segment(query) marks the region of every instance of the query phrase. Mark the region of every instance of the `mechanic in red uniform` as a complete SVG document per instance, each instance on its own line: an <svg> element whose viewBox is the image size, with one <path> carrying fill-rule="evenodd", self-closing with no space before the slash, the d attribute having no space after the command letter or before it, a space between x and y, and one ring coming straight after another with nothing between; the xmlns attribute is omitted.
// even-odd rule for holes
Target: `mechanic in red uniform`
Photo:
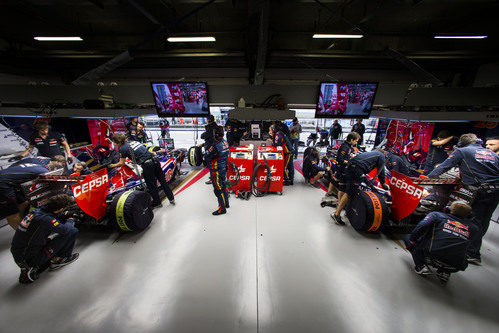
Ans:
<svg viewBox="0 0 499 333"><path fill-rule="evenodd" d="M11 248L11 252L16 263L21 269L21 273L19 277L19 282L24 284L31 283L37 279L39 274L49 266L51 271L58 269L75 261L79 255L78 253L73 253L73 249L78 231L74 226L73 220L61 215L65 208L74 203L73 197L66 194L60 194L50 197L40 209L36 209L24 218L17 229L13 238Z"/></svg>
<svg viewBox="0 0 499 333"><path fill-rule="evenodd" d="M283 185L293 185L294 177L294 170L292 150L292 144L291 142L282 129L284 127L288 128L280 122L276 122L276 123L269 127L269 134L273 141L273 146L276 147L281 146L283 151L284 163L284 180Z"/></svg>

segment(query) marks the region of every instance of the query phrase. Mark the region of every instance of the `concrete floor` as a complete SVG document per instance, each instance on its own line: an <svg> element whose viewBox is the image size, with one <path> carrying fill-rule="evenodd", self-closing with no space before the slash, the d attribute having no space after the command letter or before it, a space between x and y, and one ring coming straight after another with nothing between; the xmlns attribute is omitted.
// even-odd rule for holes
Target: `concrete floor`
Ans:
<svg viewBox="0 0 499 333"><path fill-rule="evenodd" d="M231 197L231 207L226 215L215 217L211 215L217 204L210 185L205 185L206 176L178 195L176 207L167 205L155 211L156 216L150 227L142 233L119 235L113 232L91 231L80 232L76 247L81 256L78 261L56 272L46 272L32 285L19 285L17 281L19 272L8 252L13 231L8 228L0 228L0 324L2 332L305 332L499 332L499 287L499 227L492 224L483 246L483 267L470 266L467 271L453 275L447 286L443 287L433 278L422 278L413 273L411 256L385 235L365 236L354 231L350 226L340 227L332 223L329 216L330 209L318 206L323 192L304 184L301 175L297 174L294 187L286 187L283 196L273 195L244 201Z"/></svg>

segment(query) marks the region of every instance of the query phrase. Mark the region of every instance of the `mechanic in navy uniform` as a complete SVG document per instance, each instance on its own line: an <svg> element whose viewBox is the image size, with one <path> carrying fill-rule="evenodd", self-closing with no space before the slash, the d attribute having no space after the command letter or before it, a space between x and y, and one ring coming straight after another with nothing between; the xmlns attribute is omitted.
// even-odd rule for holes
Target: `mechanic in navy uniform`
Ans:
<svg viewBox="0 0 499 333"><path fill-rule="evenodd" d="M449 213L435 212L429 213L413 230L411 234L405 235L404 240L407 249L412 255L415 265L414 269L417 274L424 275L432 274L430 270L425 263L425 258L438 261L457 270L465 270L468 264L466 258L466 253L471 241L479 231L477 226L472 223L468 218L470 216L472 209L465 201L454 201L450 206ZM436 274L442 279L446 281L449 277L449 272L444 271L439 268Z"/></svg>
<svg viewBox="0 0 499 333"><path fill-rule="evenodd" d="M140 165L143 170L142 175L147 186L147 189L153 200L153 207L161 206L161 202L158 191L156 180L159 182L171 204L175 205L174 196L166 181L165 176L162 170L161 165L155 155L151 152L141 143L134 141L127 141L125 134L118 133L113 135L111 139L117 146L121 156L119 162L109 165L110 168L120 167L125 164L126 157Z"/></svg>
<svg viewBox="0 0 499 333"><path fill-rule="evenodd" d="M128 139L132 138L136 135L137 131L138 117L132 117L129 122L125 125L126 135L126 136Z"/></svg>
<svg viewBox="0 0 499 333"><path fill-rule="evenodd" d="M476 191L476 195L472 205L474 220L480 230L479 237L475 237L472 242L468 252L469 257L468 262L475 264L480 264L481 260L480 251L482 240L489 226L491 217L499 202L499 156L492 151L481 146L475 134L464 134L459 138L458 147L449 157L428 175L429 178L436 178L453 167L459 168L462 183L474 187Z"/></svg>
<svg viewBox="0 0 499 333"><path fill-rule="evenodd" d="M144 130L145 126L145 123L143 122L138 122L136 126L136 133L135 135L128 138L131 141L136 141L144 144L148 142L149 139L147 134Z"/></svg>
<svg viewBox="0 0 499 333"><path fill-rule="evenodd" d="M360 119L357 119L357 123L353 125L351 132L356 132L360 135L360 139L358 143L360 145L364 144L363 143L363 136L365 132L365 126L366 125L362 124L362 119L358 118Z"/></svg>
<svg viewBox="0 0 499 333"><path fill-rule="evenodd" d="M342 126L339 124L337 119L335 119L329 130L330 143L332 147L335 139L336 140L339 139L343 132L342 131Z"/></svg>
<svg viewBox="0 0 499 333"><path fill-rule="evenodd" d="M349 199L355 195L358 190L358 184L362 177L376 168L378 170L377 177L383 188L388 191L389 187L385 183L385 173L384 169L385 165L385 154L375 149L374 151L361 153L350 159L345 170L345 193L339 202L335 212L331 216L335 223L339 225L345 225L341 218L340 214L348 202Z"/></svg>
<svg viewBox="0 0 499 333"><path fill-rule="evenodd" d="M354 152L354 147L360 139L360 135L356 132L350 132L347 136L345 141L341 145L337 153L336 158L337 163L338 167L334 179L338 184L338 202L341 200L345 193L346 182L345 179L345 169L351 157ZM328 194L332 194L332 183L328 190Z"/></svg>
<svg viewBox="0 0 499 333"><path fill-rule="evenodd" d="M228 207L229 209L229 198L226 186L227 162L229 151L229 144L223 139L224 133L222 126L216 126L214 130L213 144L208 148L205 154L205 160L209 167L210 173L215 194L217 198L219 206L217 210L212 213L214 215L218 215L225 214Z"/></svg>
<svg viewBox="0 0 499 333"><path fill-rule="evenodd" d="M48 172L57 168L63 168L65 165L65 158L59 155L52 158L47 164L47 158L26 158L15 163L7 168L0 171L0 218L6 217L7 221L11 227L15 230L18 226L24 216L24 212L28 206L28 201L21 188L21 184L35 179L40 175Z"/></svg>
<svg viewBox="0 0 499 333"><path fill-rule="evenodd" d="M308 182L315 187L318 187L317 181L324 176L326 172L330 171L329 165L327 168L320 167L319 162L320 160L319 151L317 148L312 148L311 152L304 158L303 162L302 171L305 178L307 182Z"/></svg>
<svg viewBox="0 0 499 333"><path fill-rule="evenodd" d="M38 121L35 125L36 132L30 137L29 141L29 145L27 149L17 157L20 159L24 157L30 153L35 147L38 149L38 155L51 158L58 155L65 156L61 149L61 145L63 146L67 155L67 159L68 163L72 163L72 155L68 144L64 136L58 132L54 131L49 131L49 126L47 122L43 121Z"/></svg>
<svg viewBox="0 0 499 333"><path fill-rule="evenodd" d="M284 180L283 185L293 185L294 179L294 175L293 154L292 145L291 141L283 129L285 128L289 131L288 127L280 122L275 122L269 129L269 134L272 141L274 147L282 147L283 152L284 164Z"/></svg>
<svg viewBox="0 0 499 333"><path fill-rule="evenodd" d="M410 176L410 170L409 168L401 157L388 151L388 155L386 159L386 166L389 171L396 171L403 174L407 176Z"/></svg>
<svg viewBox="0 0 499 333"><path fill-rule="evenodd" d="M444 161L448 157L447 150L453 138L448 131L442 129L438 134L436 139L431 140L428 151L428 153L423 170L424 175L429 174L436 166Z"/></svg>
<svg viewBox="0 0 499 333"><path fill-rule="evenodd" d="M36 209L27 215L22 221L16 231L11 244L11 252L16 263L21 269L21 273L19 277L19 282L24 284L31 283L37 279L39 274L48 267L53 271L73 262L79 257L79 253L73 253L74 246L78 230L74 227L74 223L72 219L63 217L61 213L70 205L74 203L74 199L70 195L64 194L59 194L49 198L45 204L40 208Z"/></svg>
<svg viewBox="0 0 499 333"><path fill-rule="evenodd" d="M207 116L207 125L205 125L205 130L206 131L201 134L201 140L202 138L205 142L197 146L201 147L204 147L205 153L207 152L210 147L214 144L214 141L215 131L218 126L215 122L215 117L211 114ZM210 178L209 180L204 183L206 184L212 184L211 173L210 171Z"/></svg>
<svg viewBox="0 0 499 333"><path fill-rule="evenodd" d="M499 154L499 136L493 136L495 137L490 137L486 139L485 147L491 150L497 154Z"/></svg>

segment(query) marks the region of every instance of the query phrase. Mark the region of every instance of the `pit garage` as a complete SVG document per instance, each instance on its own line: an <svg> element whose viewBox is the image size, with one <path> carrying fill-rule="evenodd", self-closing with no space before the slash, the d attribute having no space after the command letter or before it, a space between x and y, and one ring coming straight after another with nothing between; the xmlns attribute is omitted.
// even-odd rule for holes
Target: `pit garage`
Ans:
<svg viewBox="0 0 499 333"><path fill-rule="evenodd" d="M144 1L130 0L38 1L4 1L0 5L0 281L0 332L15 332L498 332L499 214L497 207L499 187L499 57L496 1L437 0L315 0L277 1L208 0Z"/></svg>

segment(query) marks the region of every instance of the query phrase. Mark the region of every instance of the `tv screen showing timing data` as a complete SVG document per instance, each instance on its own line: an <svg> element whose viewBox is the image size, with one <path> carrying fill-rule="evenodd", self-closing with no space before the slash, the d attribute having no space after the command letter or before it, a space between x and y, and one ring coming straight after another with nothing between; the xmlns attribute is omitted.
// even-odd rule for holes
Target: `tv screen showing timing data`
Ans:
<svg viewBox="0 0 499 333"><path fill-rule="evenodd" d="M207 86L205 82L153 82L151 84L155 103L157 111L159 117L205 117L210 115L208 101Z"/></svg>
<svg viewBox="0 0 499 333"><path fill-rule="evenodd" d="M321 83L315 118L369 118L377 89L378 83L360 83L331 82L327 83Z"/></svg>

